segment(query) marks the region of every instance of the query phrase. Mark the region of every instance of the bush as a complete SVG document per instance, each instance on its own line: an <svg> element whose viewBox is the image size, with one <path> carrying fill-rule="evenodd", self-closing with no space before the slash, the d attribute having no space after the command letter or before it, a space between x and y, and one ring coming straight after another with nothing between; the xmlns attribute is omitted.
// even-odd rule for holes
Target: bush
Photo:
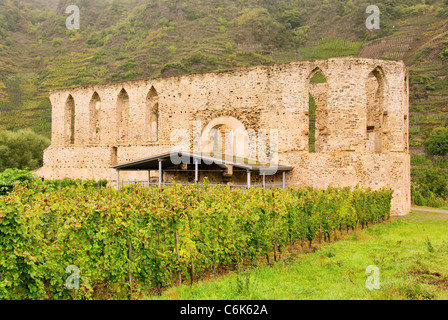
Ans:
<svg viewBox="0 0 448 320"><path fill-rule="evenodd" d="M189 70L181 63L167 63L162 67L160 72L161 72L162 75L166 74L169 75L177 75L181 74L188 73Z"/></svg>
<svg viewBox="0 0 448 320"><path fill-rule="evenodd" d="M411 197L413 204L421 206L440 207L446 205L446 198L448 195L448 182L447 184L448 175L445 170L433 166L429 166L422 169L412 171L413 178L412 176L413 183L411 189Z"/></svg>
<svg viewBox="0 0 448 320"><path fill-rule="evenodd" d="M195 65L200 64L204 61L205 57L202 53L203 52L198 51L191 54L186 60L187 64L190 65Z"/></svg>
<svg viewBox="0 0 448 320"><path fill-rule="evenodd" d="M99 180L97 181L93 179L84 180L78 179L63 178L65 179L60 179L46 180L44 181L44 185L54 190L60 188L65 188L77 186L88 187L92 187L96 188L100 187L104 187L107 185L108 181L105 179Z"/></svg>
<svg viewBox="0 0 448 320"><path fill-rule="evenodd" d="M232 43L228 42L227 42L225 46L225 52L230 53L232 53L234 50Z"/></svg>
<svg viewBox="0 0 448 320"><path fill-rule="evenodd" d="M4 172L0 173L0 195L4 195L12 191L15 185L18 184L28 186L33 183L36 183L40 181L40 179L38 175L32 172L26 170L12 169L6 169Z"/></svg>
<svg viewBox="0 0 448 320"><path fill-rule="evenodd" d="M411 197L412 203L418 206L424 206L436 208L444 207L448 205L448 201L447 201L443 198L437 196L432 192L426 192L425 196L423 196L418 187L415 186L415 184L412 184L411 191Z"/></svg>
<svg viewBox="0 0 448 320"><path fill-rule="evenodd" d="M217 65L218 61L217 57L215 56L209 56L208 59L208 63L212 65Z"/></svg>
<svg viewBox="0 0 448 320"><path fill-rule="evenodd" d="M288 23L293 29L298 27L302 26L303 20L302 15L299 9L294 9L292 10L288 10L284 12L282 16L282 20L286 23Z"/></svg>
<svg viewBox="0 0 448 320"><path fill-rule="evenodd" d="M130 59L124 63L123 64L121 67L122 70L124 71L128 71L134 68L137 64L135 60L135 59L132 58Z"/></svg>
<svg viewBox="0 0 448 320"><path fill-rule="evenodd" d="M53 47L58 47L62 44L63 40L60 38L55 38L52 43Z"/></svg>
<svg viewBox="0 0 448 320"><path fill-rule="evenodd" d="M21 130L16 132L8 131L0 131L0 170L4 170L8 168L15 168L23 170L26 169L33 170L39 168L43 163L43 152L50 144L49 139L30 130Z"/></svg>
<svg viewBox="0 0 448 320"><path fill-rule="evenodd" d="M127 72L126 73L124 77L125 77L125 78L130 80L135 78L136 74L136 72L132 70L131 70Z"/></svg>
<svg viewBox="0 0 448 320"><path fill-rule="evenodd" d="M103 31L99 31L97 32L93 32L88 38L86 42L86 46L90 48L96 47L100 47L104 45L105 45L105 41L107 34L107 32Z"/></svg>
<svg viewBox="0 0 448 320"><path fill-rule="evenodd" d="M433 129L428 138L426 143L427 145L428 152L432 155L436 155L445 156L448 152L448 128L444 127L440 127Z"/></svg>

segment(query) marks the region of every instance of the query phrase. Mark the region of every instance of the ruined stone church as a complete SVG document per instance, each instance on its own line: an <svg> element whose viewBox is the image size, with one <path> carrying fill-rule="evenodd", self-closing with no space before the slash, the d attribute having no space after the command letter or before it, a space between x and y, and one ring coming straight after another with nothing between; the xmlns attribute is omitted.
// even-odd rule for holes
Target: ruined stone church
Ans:
<svg viewBox="0 0 448 320"><path fill-rule="evenodd" d="M403 215L410 212L410 157L408 145L409 85L407 70L403 62L348 57L245 68L225 72L189 75L88 86L50 91L52 109L52 132L51 145L44 153L44 166L36 172L46 179L64 178L107 179L113 185L121 181L158 179L163 182L178 179L188 182L201 181L206 177L217 183L260 183L281 181L288 186L309 186L320 188L358 185L374 189L393 188L392 214ZM194 171L194 164L175 164L167 160L166 155L180 145L192 155L205 153L218 160L216 148L236 156L229 160ZM268 142L278 141L275 148L279 173L265 177L260 168L273 157ZM224 135L228 130L237 132L229 146L211 132ZM267 136L267 144L254 143L250 136ZM267 156L248 165L248 160L261 154ZM156 170L156 159L161 170ZM123 170L119 179L117 172Z"/></svg>

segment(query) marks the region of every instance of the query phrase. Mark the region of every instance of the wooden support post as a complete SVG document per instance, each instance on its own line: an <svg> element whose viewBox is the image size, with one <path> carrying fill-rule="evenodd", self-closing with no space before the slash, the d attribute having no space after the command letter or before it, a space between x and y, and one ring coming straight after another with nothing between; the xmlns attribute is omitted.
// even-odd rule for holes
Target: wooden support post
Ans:
<svg viewBox="0 0 448 320"><path fill-rule="evenodd" d="M198 166L199 164L198 165L198 161L199 160L195 159L195 182L198 182L199 178Z"/></svg>
<svg viewBox="0 0 448 320"><path fill-rule="evenodd" d="M148 170L148 187L150 187L150 180L151 174L151 170Z"/></svg>
<svg viewBox="0 0 448 320"><path fill-rule="evenodd" d="M286 172L283 172L282 177L282 188L285 189L286 187Z"/></svg>
<svg viewBox="0 0 448 320"><path fill-rule="evenodd" d="M248 189L250 188L251 184L251 174L250 170L247 170L247 185Z"/></svg>
<svg viewBox="0 0 448 320"><path fill-rule="evenodd" d="M120 183L119 179L120 173L119 175L119 170L116 170L116 188L119 192L120 188Z"/></svg>

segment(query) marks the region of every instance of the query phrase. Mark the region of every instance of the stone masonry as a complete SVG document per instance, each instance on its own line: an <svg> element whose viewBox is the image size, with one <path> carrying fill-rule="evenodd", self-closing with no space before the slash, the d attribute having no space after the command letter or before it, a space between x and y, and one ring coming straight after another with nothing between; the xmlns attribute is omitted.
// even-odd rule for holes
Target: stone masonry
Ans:
<svg viewBox="0 0 448 320"><path fill-rule="evenodd" d="M295 168L286 175L288 185L320 188L358 185L375 189L386 187L393 189L392 215L404 215L410 212L410 157L408 145L409 89L407 70L403 62L348 57L246 68L220 73L209 73L88 86L50 91L50 98L52 105L52 134L51 145L44 153L44 166L36 172L46 179L64 178L107 179L115 185L115 171L110 166L171 151L180 142L171 135L178 129L186 130L188 147L194 152L195 123L200 123L201 151L207 147L206 139L210 129L266 130L268 135L273 130L278 130L278 162ZM316 100L315 152L309 152L309 107L310 95ZM247 139L240 137L234 150L248 157ZM144 173L123 173L125 179L146 179ZM326 81L313 84L312 77L319 72Z"/></svg>

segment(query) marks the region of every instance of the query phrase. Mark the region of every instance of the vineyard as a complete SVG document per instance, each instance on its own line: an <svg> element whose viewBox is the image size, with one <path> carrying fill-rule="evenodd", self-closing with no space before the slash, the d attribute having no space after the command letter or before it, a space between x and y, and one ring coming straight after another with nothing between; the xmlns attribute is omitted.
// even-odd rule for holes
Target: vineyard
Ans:
<svg viewBox="0 0 448 320"><path fill-rule="evenodd" d="M160 188L126 187L119 191L109 188L83 186L60 188L36 185L27 187L16 185L15 190L0 199L0 299L95 299L100 291L111 294L114 299L136 299L149 293L161 293L162 289L180 283L191 283L212 272L230 270L265 259L269 262L281 259L283 253L294 248L312 246L313 242L322 237L327 240L336 239L341 232L389 219L392 190L373 191L357 188L330 188L326 190L316 190L312 188L267 190L262 189L232 190L225 187L213 187L206 185L177 186ZM80 290L68 290L65 283L70 274L65 272L69 266L76 266L80 273Z"/></svg>

